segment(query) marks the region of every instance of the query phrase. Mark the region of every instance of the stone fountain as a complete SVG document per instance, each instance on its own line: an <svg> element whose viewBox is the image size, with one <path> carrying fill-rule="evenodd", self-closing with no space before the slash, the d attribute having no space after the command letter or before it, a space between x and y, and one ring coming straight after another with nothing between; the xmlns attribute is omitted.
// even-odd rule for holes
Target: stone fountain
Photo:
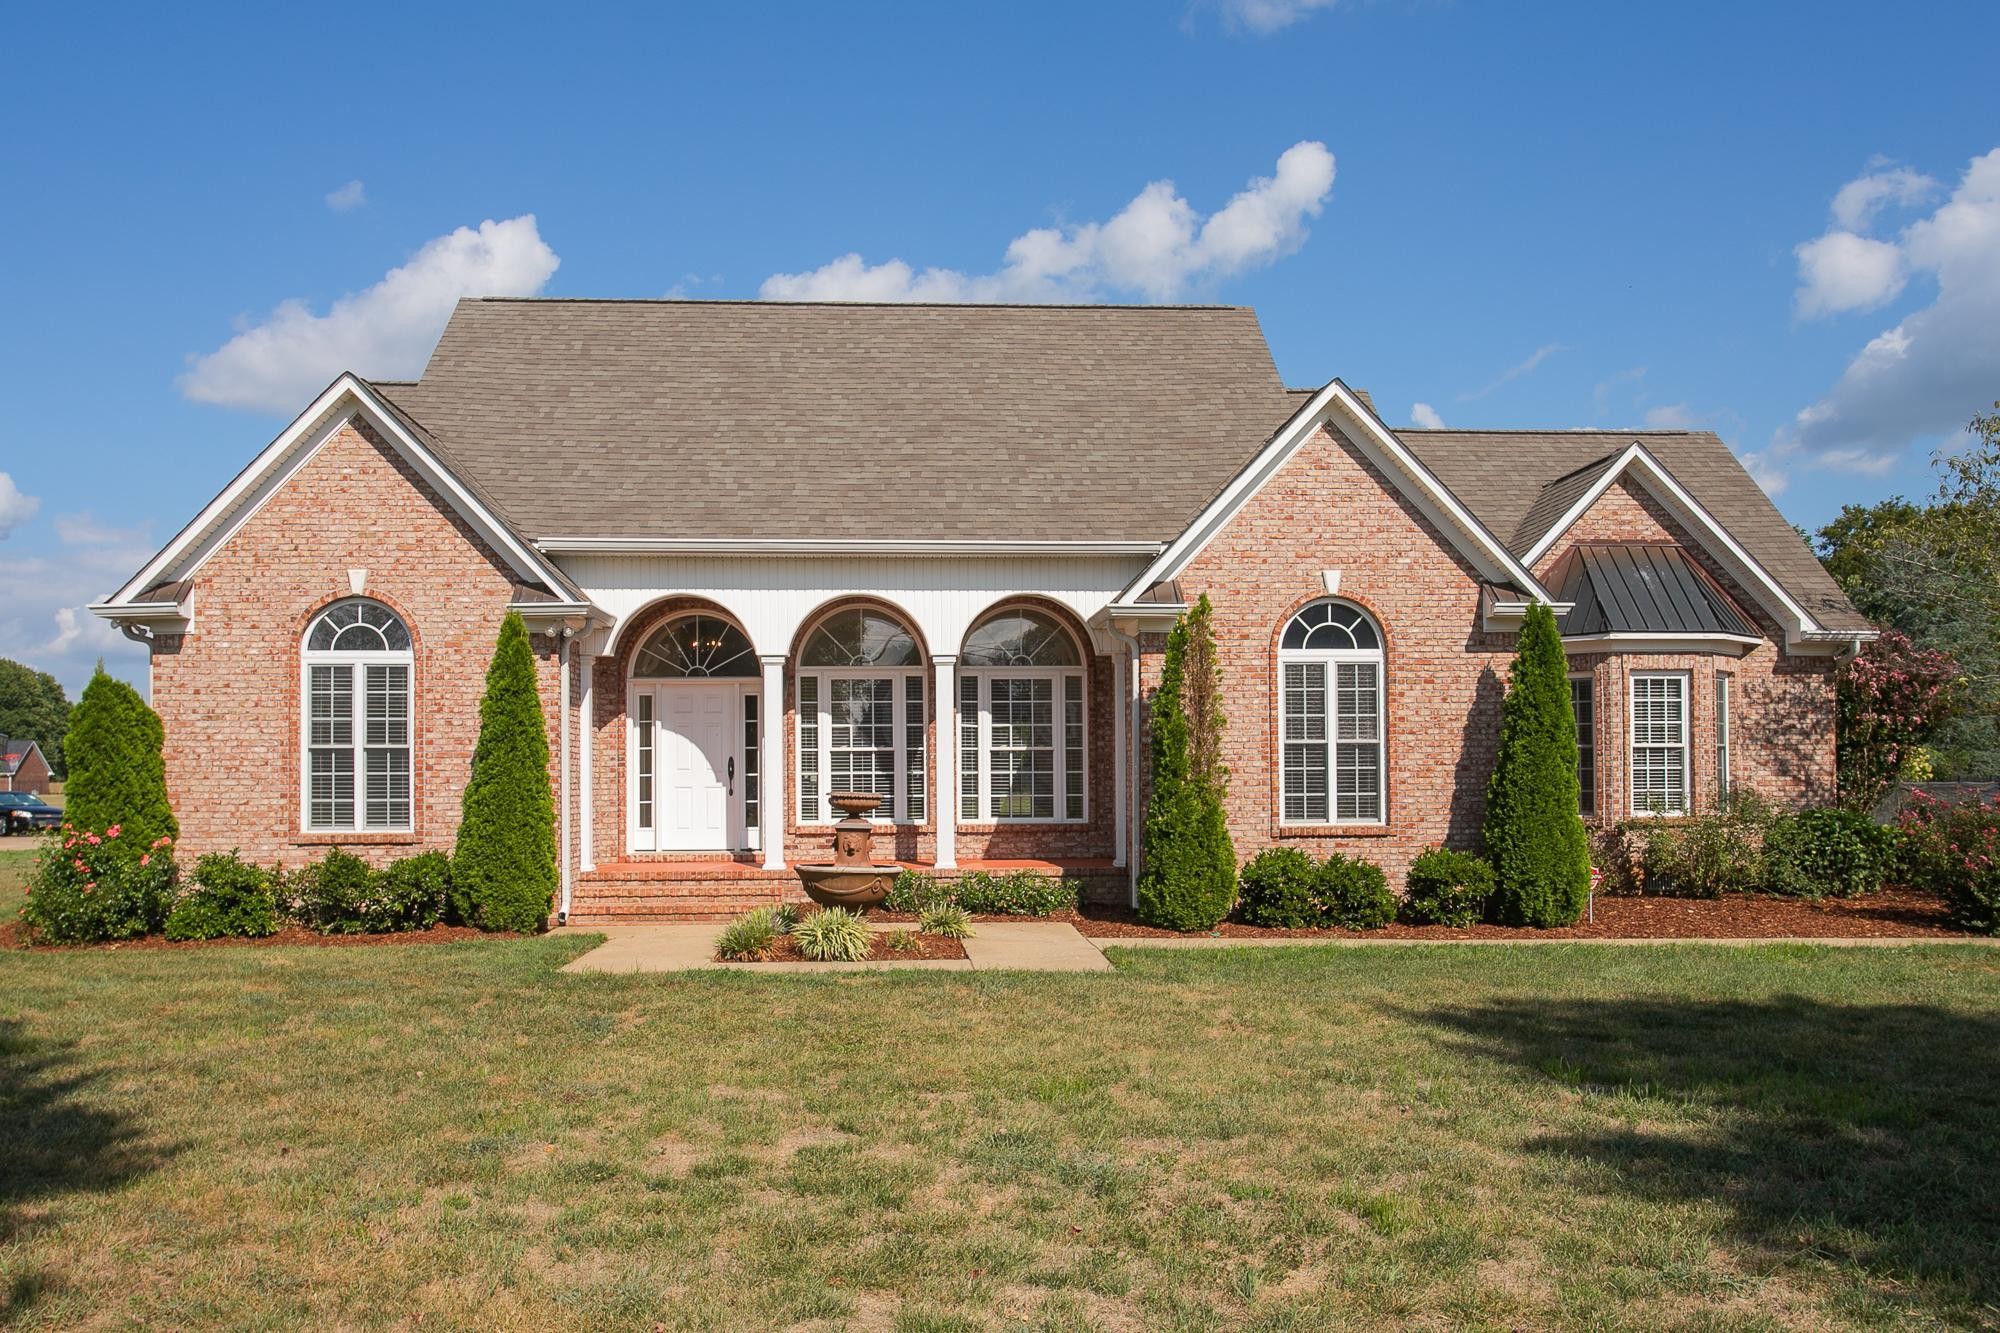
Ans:
<svg viewBox="0 0 2000 1333"><path fill-rule="evenodd" d="M872 862L873 825L868 816L880 803L881 798L873 793L838 792L828 795L829 804L844 815L835 825L833 860L832 864L801 864L794 867L809 898L822 905L862 909L879 904L886 897L901 867L895 864L882 865Z"/></svg>

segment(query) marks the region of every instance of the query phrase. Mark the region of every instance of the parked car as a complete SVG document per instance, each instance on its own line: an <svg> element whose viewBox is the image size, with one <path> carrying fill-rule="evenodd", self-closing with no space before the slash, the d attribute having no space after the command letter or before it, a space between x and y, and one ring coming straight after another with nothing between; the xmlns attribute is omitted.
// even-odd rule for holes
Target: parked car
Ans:
<svg viewBox="0 0 2000 1333"><path fill-rule="evenodd" d="M10 836L18 833L26 834L58 828L62 822L62 811L31 793L0 793L0 836Z"/></svg>

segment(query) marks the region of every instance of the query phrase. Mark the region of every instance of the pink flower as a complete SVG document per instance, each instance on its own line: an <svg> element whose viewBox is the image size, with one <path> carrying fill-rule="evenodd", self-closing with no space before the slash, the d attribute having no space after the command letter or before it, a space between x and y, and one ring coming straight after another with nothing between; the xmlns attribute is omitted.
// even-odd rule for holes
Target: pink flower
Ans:
<svg viewBox="0 0 2000 1333"><path fill-rule="evenodd" d="M142 867L146 866L150 864L150 852L141 855L138 864Z"/></svg>
<svg viewBox="0 0 2000 1333"><path fill-rule="evenodd" d="M111 838L115 838L119 836L121 829L121 825L113 824L107 831L107 836Z"/></svg>
<svg viewBox="0 0 2000 1333"><path fill-rule="evenodd" d="M87 839L88 843L93 846L101 845L102 840L97 834L88 834Z"/></svg>

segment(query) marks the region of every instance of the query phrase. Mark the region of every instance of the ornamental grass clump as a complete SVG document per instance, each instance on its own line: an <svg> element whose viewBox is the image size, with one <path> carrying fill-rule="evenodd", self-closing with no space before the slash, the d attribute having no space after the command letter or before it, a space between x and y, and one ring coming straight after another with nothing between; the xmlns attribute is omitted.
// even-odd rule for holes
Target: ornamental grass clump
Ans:
<svg viewBox="0 0 2000 1333"><path fill-rule="evenodd" d="M177 874L170 835L160 834L142 844L122 825L115 822L101 833L64 824L61 839L46 842L31 877L27 899L19 914L32 938L38 942L68 944L136 939L161 930L171 909Z"/></svg>
<svg viewBox="0 0 2000 1333"><path fill-rule="evenodd" d="M1407 873L1403 899L1399 906L1399 919L1409 924L1467 927L1482 919L1494 885L1494 869L1484 860L1468 853L1433 846L1414 859Z"/></svg>
<svg viewBox="0 0 2000 1333"><path fill-rule="evenodd" d="M969 913L961 906L949 903L938 903L927 908L920 914L918 931L922 934L952 939L966 939L974 934Z"/></svg>
<svg viewBox="0 0 2000 1333"><path fill-rule="evenodd" d="M205 940L221 938L261 938L277 933L280 923L272 873L232 852L204 854L197 860L188 881L164 923L164 934L171 940Z"/></svg>
<svg viewBox="0 0 2000 1333"><path fill-rule="evenodd" d="M858 961L868 958L872 950L872 932L860 914L839 907L827 907L801 919L791 934L800 954L811 961Z"/></svg>
<svg viewBox="0 0 2000 1333"><path fill-rule="evenodd" d="M732 920L716 939L717 956L730 961L766 961L772 957L778 939L784 933L779 926L778 908L760 907Z"/></svg>

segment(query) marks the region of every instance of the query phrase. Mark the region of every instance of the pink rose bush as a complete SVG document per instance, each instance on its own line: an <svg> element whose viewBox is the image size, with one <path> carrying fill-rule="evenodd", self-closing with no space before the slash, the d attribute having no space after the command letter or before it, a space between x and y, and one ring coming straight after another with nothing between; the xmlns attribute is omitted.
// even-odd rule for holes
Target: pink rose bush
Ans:
<svg viewBox="0 0 2000 1333"><path fill-rule="evenodd" d="M1944 897L1956 925L1986 935L2000 934L2000 792L1977 801L1949 802L1914 791L1897 819L1902 838L1902 861L1906 880L1914 887L1934 889Z"/></svg>
<svg viewBox="0 0 2000 1333"><path fill-rule="evenodd" d="M114 824L99 833L64 823L59 837L52 836L44 847L30 881L28 898L19 915L37 943L83 943L137 938L160 930L172 905L177 874L170 837L163 836L146 845L122 838L122 825Z"/></svg>

